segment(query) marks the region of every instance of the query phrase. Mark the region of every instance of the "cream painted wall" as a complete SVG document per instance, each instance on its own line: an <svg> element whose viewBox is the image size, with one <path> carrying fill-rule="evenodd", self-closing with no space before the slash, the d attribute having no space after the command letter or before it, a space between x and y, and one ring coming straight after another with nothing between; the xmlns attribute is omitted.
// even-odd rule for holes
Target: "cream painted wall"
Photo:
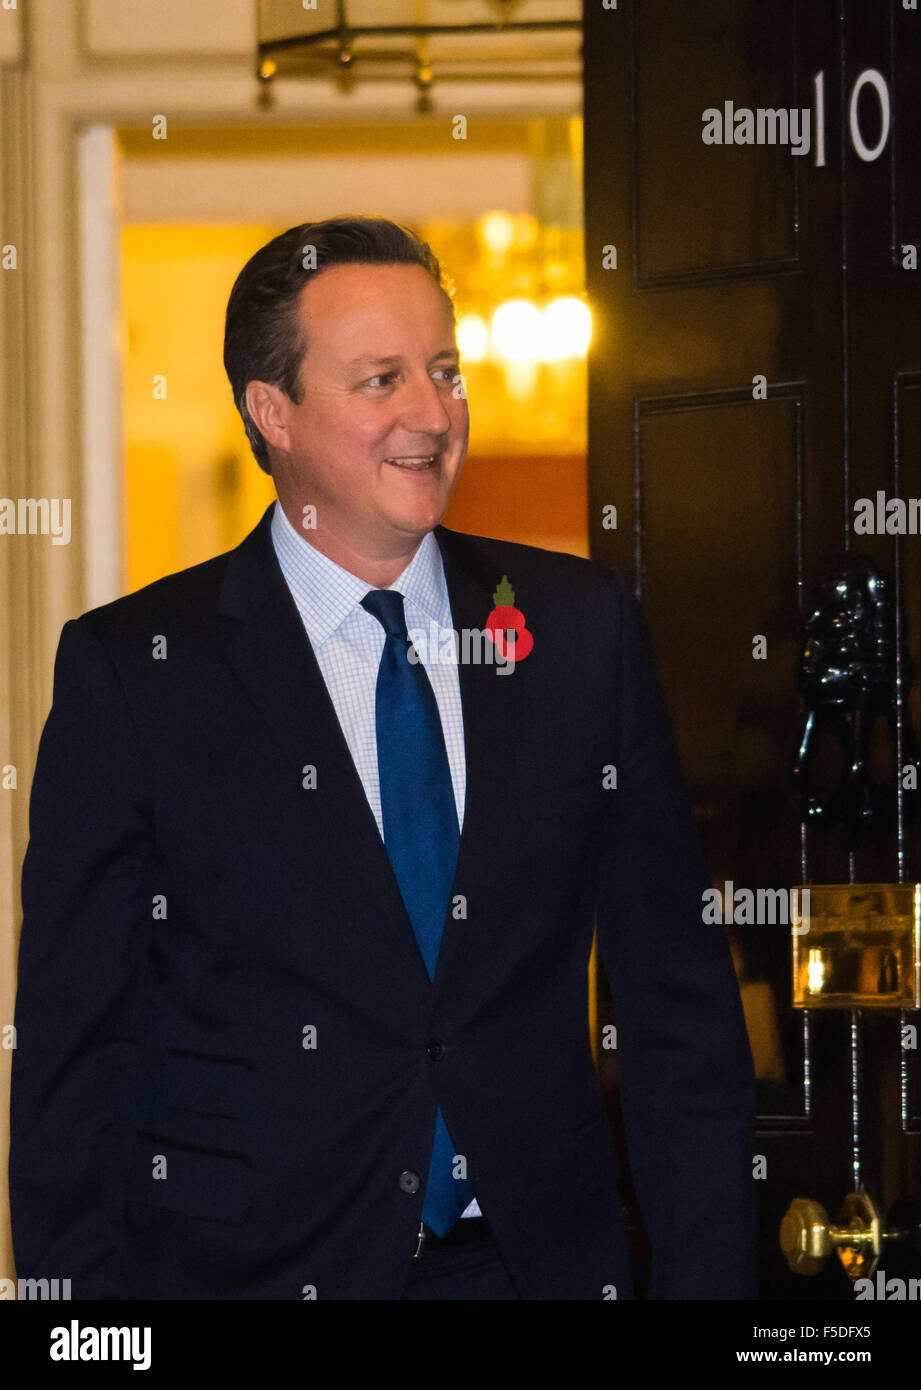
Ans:
<svg viewBox="0 0 921 1390"><path fill-rule="evenodd" d="M97 55L121 56L132 55L151 57L172 54L212 56L217 53L238 56L248 60L252 53L255 28L255 0L219 0L219 23L214 0L103 0L86 0L83 10L85 43L88 51Z"/></svg>
<svg viewBox="0 0 921 1390"><path fill-rule="evenodd" d="M286 226L347 212L387 207L390 217L414 225L432 219L476 220L490 195L509 213L531 211L530 162L525 153L481 151L458 153L446 126L443 152L414 154L411 180L406 177L406 156L315 154L205 159L172 158L152 153L150 158L126 160L122 188L125 217L135 222L172 221L234 223L260 221Z"/></svg>

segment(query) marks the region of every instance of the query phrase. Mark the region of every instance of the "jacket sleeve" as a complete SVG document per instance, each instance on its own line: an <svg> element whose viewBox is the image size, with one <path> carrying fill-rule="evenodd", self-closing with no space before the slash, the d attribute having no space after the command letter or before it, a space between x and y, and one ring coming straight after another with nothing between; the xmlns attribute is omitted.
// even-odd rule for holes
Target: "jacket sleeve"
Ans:
<svg viewBox="0 0 921 1390"><path fill-rule="evenodd" d="M142 1077L143 1031L140 1014L151 921L150 872L153 844L138 737L118 673L97 637L79 618L64 624L55 660L53 704L40 741L30 800L30 837L22 872L23 923L20 942L11 1089L10 1193L14 1255L19 1278L70 1278L73 1299L127 1298L122 1277L122 1189L135 1132L135 1109Z"/></svg>
<svg viewBox="0 0 921 1390"><path fill-rule="evenodd" d="M600 863L597 923L599 948L613 996L617 1033L618 1078L634 1185L652 1248L650 1299L756 1298L756 1198L753 1174L755 1090L753 1066L739 992L724 927L703 923L703 891L711 886L656 667L647 620L627 584L618 576L619 601L617 782L607 820Z"/></svg>

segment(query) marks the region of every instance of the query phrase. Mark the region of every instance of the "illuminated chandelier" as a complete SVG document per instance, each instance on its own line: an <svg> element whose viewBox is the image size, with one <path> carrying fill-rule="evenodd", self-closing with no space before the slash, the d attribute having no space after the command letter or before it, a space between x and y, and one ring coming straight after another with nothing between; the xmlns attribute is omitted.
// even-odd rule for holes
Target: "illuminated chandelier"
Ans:
<svg viewBox="0 0 921 1390"><path fill-rule="evenodd" d="M308 0L258 0L258 76L265 85L282 76L313 77L334 75L347 88L358 79L387 79L411 77L419 91L422 110L429 109L429 91L434 81L484 79L493 80L555 81L581 79L581 5L578 0Z"/></svg>

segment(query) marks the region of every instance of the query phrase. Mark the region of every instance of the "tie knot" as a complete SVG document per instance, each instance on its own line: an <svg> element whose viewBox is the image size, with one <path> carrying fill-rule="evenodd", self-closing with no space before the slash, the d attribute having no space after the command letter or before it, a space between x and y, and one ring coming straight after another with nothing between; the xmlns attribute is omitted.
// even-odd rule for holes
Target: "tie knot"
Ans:
<svg viewBox="0 0 921 1390"><path fill-rule="evenodd" d="M379 621L387 635L406 641L408 637L404 611L404 597L399 591L378 589L369 591L360 602L363 607Z"/></svg>

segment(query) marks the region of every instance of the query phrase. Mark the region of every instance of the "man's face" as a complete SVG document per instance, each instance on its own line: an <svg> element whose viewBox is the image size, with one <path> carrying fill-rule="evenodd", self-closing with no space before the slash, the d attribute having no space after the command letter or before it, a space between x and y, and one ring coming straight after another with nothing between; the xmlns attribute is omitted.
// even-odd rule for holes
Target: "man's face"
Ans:
<svg viewBox="0 0 921 1390"><path fill-rule="evenodd" d="M428 272L418 265L349 264L330 267L308 282L300 296L299 315L308 346L301 368L303 402L297 406L285 399L286 445L272 468L276 486L289 515L308 502L317 506L317 533L379 559L407 551L442 519L466 455L469 425L467 403L454 380L460 370L451 305Z"/></svg>

